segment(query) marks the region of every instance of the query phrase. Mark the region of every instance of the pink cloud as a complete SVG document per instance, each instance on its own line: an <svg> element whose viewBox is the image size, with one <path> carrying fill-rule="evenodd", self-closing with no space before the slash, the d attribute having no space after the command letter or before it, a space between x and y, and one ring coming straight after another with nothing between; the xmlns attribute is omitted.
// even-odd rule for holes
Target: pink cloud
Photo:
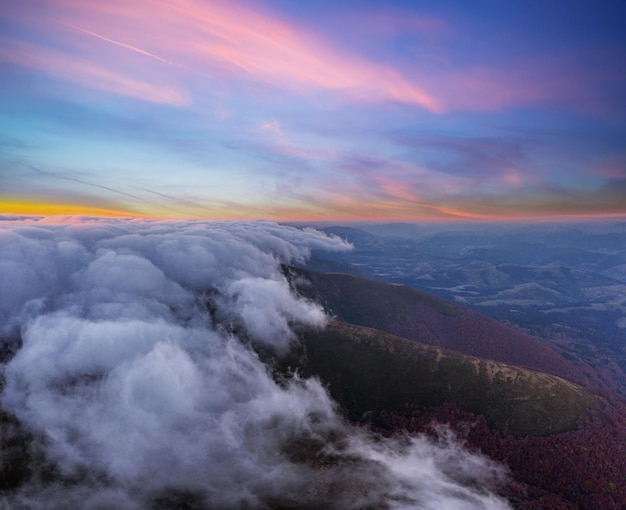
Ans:
<svg viewBox="0 0 626 510"><path fill-rule="evenodd" d="M486 66L473 66L457 69L449 64L443 64L429 73L423 73L424 79L422 83L426 90L436 90L443 111L494 111L511 108L545 105L564 106L595 115L606 115L605 96L601 90L601 85L615 80L626 81L626 76L609 75L584 66L582 62L565 55L554 55L498 65Z"/></svg>
<svg viewBox="0 0 626 510"><path fill-rule="evenodd" d="M112 50L126 51L193 69L193 73L224 77L245 76L279 87L306 93L321 90L338 91L356 100L373 101L395 101L414 104L431 111L440 111L440 106L435 97L425 92L417 83L408 80L394 68L358 57L330 44L301 27L258 9L252 10L238 3L189 0L155 1L139 0L128 2L119 0L80 2L73 0L60 0L46 4L44 10L26 13L26 23L42 25L47 33L56 33L65 45L66 61L71 61L69 55L79 54L85 59L98 57L102 67L108 66L110 75L119 68ZM143 69L125 69L131 82ZM30 62L48 70L39 57L31 57ZM174 75L181 80L191 78L178 69ZM120 90L125 88L111 85L107 89ZM162 74L175 73L172 69L162 70ZM109 83L122 80L108 76ZM61 59L60 51L54 55L57 60ZM68 33L67 26L74 28ZM99 74L92 70L89 75Z"/></svg>
<svg viewBox="0 0 626 510"><path fill-rule="evenodd" d="M294 143L284 132L279 122L275 121L263 123L259 130L268 137L270 141L268 147L270 151L308 160L335 160L339 155L337 151L326 149L313 148Z"/></svg>
<svg viewBox="0 0 626 510"><path fill-rule="evenodd" d="M217 77L228 85L247 79L305 95L323 91L337 92L354 101L395 101L418 106L436 114L452 111L491 111L550 103L573 105L596 113L602 109L601 96L595 89L606 78L580 67L573 57L563 56L523 62L512 62L502 66L467 66L461 69L448 62L443 37L449 38L464 28L450 26L439 17L403 13L399 11L354 13L353 23L361 34L373 34L374 41L398 33L417 33L429 39L428 43L416 45L416 59L397 66L367 58L290 20L285 19L255 3L225 2L204 2L200 0L89 0L32 0L35 7L11 14L20 24L34 28L39 37L42 33L55 50L31 46L32 56L22 53L18 62L87 86L120 94L179 105L188 104L192 88L196 93Z"/></svg>
<svg viewBox="0 0 626 510"><path fill-rule="evenodd" d="M11 39L3 39L0 44L0 60L38 70L52 76L60 77L72 82L116 94L140 99L152 102L169 104L181 106L189 103L189 99L185 92L172 86L166 85L160 85L134 78L78 56L71 55L65 52Z"/></svg>
<svg viewBox="0 0 626 510"><path fill-rule="evenodd" d="M393 100L416 104L430 110L438 110L437 101L392 68L361 59L354 55L345 54L340 48L333 47L302 28L285 22L273 16L232 4L203 4L198 2L174 3L176 12L195 34L193 50L208 65L213 61L225 61L260 80L275 84L280 84L299 90L303 87L341 91L359 99L370 100Z"/></svg>
<svg viewBox="0 0 626 510"><path fill-rule="evenodd" d="M392 38L400 34L409 34L413 36L417 34L421 37L431 38L440 36L452 29L447 21L439 16L423 12L416 12L404 10L390 4L371 8L363 7L342 12L338 12L327 22L340 31L347 26L351 27L349 37L355 36L362 44L367 44L366 37L387 38Z"/></svg>
<svg viewBox="0 0 626 510"><path fill-rule="evenodd" d="M418 200L422 197L434 198L449 195L455 195L475 186L475 178L471 175L447 175L423 165L392 158L367 156L350 157L340 164L343 173L351 181L357 182L361 189L353 193L357 196L369 195L370 199L386 200L392 198L398 200Z"/></svg>
<svg viewBox="0 0 626 510"><path fill-rule="evenodd" d="M622 180L626 178L626 153L616 153L600 158L591 168L591 173L605 178Z"/></svg>
<svg viewBox="0 0 626 510"><path fill-rule="evenodd" d="M323 219L322 214L334 219L351 220L401 221L438 220L492 219L494 215L487 213L477 212L455 206L455 204L442 204L424 199L396 200L392 198L382 199L378 197L374 200L367 194L358 195L350 194L343 194L337 191L329 194L319 201L317 207L319 218Z"/></svg>

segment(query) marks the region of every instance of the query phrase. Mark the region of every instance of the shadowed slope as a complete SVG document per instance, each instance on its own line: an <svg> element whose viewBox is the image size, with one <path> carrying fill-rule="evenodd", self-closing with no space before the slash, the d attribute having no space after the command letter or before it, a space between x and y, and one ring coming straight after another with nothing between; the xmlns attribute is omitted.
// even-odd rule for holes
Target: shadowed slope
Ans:
<svg viewBox="0 0 626 510"><path fill-rule="evenodd" d="M489 425L507 435L544 435L573 430L581 417L585 415L595 398L580 386L552 375L465 355L401 338L380 331L333 320L324 330L308 331L302 334L306 355L299 363L304 372L318 375L328 386L331 394L353 418L361 419L368 413L377 413L382 410L399 413L408 413L412 407L434 406L447 402L454 402L470 412L485 416Z"/></svg>
<svg viewBox="0 0 626 510"><path fill-rule="evenodd" d="M322 304L329 313L346 322L373 328L412 340L449 349L473 356L512 364L554 374L582 384L595 385L596 381L591 371L564 358L550 346L534 338L517 331L493 319L426 293L406 286L383 283L339 273L319 273L297 268L289 268L288 272L296 290L303 295Z"/></svg>

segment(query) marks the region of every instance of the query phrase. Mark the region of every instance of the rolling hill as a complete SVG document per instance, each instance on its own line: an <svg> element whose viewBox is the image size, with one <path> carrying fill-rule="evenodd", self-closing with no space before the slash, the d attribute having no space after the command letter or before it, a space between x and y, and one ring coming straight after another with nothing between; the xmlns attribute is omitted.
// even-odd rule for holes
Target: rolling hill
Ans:
<svg viewBox="0 0 626 510"><path fill-rule="evenodd" d="M440 434L439 424L446 424L464 444L506 464L512 472L509 484L500 492L518 509L618 509L626 507L626 404L623 397L608 390L598 389L593 368L572 364L538 339L524 335L481 315L422 292L404 286L385 284L342 274L325 274L290 268L287 272L295 289L323 304L335 317L325 329L301 331L301 349L279 363L279 372L297 371L319 377L350 419L384 434ZM588 389L552 374L559 373L583 379ZM527 367L534 365L535 370L516 366L512 359ZM405 339L382 330L399 332Z"/></svg>
<svg viewBox="0 0 626 510"><path fill-rule="evenodd" d="M341 273L321 273L290 267L287 271L295 289L304 296L322 304L329 314L349 323L369 327L411 340L456 351L468 355L515 365L553 374L590 387L601 387L601 383L591 367L579 360L568 360L560 354L549 344L513 329L489 317L421 291L403 285L389 284Z"/></svg>
<svg viewBox="0 0 626 510"><path fill-rule="evenodd" d="M334 320L324 330L310 330L301 334L307 356L283 361L297 367L306 375L316 375L326 383L332 396L349 414L352 419L375 419L380 412L406 413L416 407L420 408L453 402L473 414L485 416L489 426L505 436L539 436L574 430L579 420L586 415L596 399L586 390L580 386L553 375L475 357L405 339L377 330Z"/></svg>

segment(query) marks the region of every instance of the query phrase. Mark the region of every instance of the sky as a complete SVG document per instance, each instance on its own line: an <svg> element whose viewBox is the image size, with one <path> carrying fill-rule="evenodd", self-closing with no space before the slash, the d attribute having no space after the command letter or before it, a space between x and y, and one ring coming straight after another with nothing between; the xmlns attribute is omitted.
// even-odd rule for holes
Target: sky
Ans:
<svg viewBox="0 0 626 510"><path fill-rule="evenodd" d="M553 1L327 1L89 0L30 0L3 3L0 13L0 212L18 214L66 214L224 220L263 219L278 221L491 221L626 217L626 69L626 6L623 2Z"/></svg>

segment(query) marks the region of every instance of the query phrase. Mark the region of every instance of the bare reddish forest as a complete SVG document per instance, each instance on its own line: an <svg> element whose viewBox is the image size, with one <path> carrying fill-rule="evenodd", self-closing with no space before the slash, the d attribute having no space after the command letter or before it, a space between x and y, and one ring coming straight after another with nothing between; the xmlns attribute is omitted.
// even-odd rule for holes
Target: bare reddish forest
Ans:
<svg viewBox="0 0 626 510"><path fill-rule="evenodd" d="M626 508L626 400L612 393L605 392L601 403L591 410L590 415L581 420L575 431L541 437L502 437L499 432L490 431L484 418L465 411L455 404L450 404L418 410L411 410L405 415L394 413L383 413L374 428L386 434L423 433L433 436L438 436L438 424L448 424L465 445L507 465L510 470L510 481L500 491L517 509L524 510L546 509L615 510Z"/></svg>

